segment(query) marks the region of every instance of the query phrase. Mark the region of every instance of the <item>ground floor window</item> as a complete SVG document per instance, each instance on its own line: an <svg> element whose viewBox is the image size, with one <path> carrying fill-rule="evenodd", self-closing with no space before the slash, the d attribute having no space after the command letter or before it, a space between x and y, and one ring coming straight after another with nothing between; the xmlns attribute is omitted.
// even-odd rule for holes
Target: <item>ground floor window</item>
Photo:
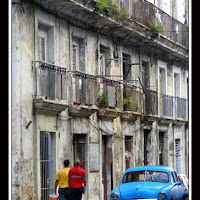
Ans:
<svg viewBox="0 0 200 200"><path fill-rule="evenodd" d="M180 139L175 139L175 168L177 173L180 173Z"/></svg>
<svg viewBox="0 0 200 200"><path fill-rule="evenodd" d="M74 150L74 160L79 159L81 163L81 168L85 169L86 171L86 135L84 134L74 134L74 146L73 144Z"/></svg>

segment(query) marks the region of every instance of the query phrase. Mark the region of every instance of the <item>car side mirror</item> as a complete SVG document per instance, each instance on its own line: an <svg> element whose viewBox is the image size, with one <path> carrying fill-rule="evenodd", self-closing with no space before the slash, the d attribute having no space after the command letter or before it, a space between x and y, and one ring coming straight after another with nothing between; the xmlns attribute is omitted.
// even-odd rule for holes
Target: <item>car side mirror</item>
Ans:
<svg viewBox="0 0 200 200"><path fill-rule="evenodd" d="M179 185L183 184L180 182L176 182L174 186Z"/></svg>

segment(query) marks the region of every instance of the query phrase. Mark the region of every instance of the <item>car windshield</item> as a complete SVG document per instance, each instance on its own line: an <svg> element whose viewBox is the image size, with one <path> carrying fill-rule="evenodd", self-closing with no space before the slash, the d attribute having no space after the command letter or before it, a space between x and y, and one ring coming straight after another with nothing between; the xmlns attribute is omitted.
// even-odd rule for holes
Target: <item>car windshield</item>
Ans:
<svg viewBox="0 0 200 200"><path fill-rule="evenodd" d="M123 183L136 182L140 181L144 181L161 182L169 182L169 178L167 173L166 172L156 171L152 171L148 170L146 171L137 171L129 172L125 174L123 179L122 182Z"/></svg>

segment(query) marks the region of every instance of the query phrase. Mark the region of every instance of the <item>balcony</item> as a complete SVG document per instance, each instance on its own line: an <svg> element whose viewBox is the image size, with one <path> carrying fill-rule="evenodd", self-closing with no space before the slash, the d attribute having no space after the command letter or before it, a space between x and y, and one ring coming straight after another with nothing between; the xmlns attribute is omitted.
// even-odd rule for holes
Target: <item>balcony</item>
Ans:
<svg viewBox="0 0 200 200"><path fill-rule="evenodd" d="M171 119L188 120L188 107L187 100L183 98L171 96L163 94L161 94L159 100L160 98L160 116Z"/></svg>
<svg viewBox="0 0 200 200"><path fill-rule="evenodd" d="M121 40L125 43L130 44L135 44L135 46L149 46L143 50L149 51L153 50L155 54L168 57L171 59L180 59L188 65L188 27L176 20L171 17L161 10L150 3L144 0L138 0L133 2L132 14L127 18L117 19L112 16L112 12L108 12L107 14L103 14L95 9L95 0L67 0L69 1L62 0L58 1L50 0L45 0L41 1L37 0L31 0L41 6L48 11L55 14L59 17L64 18L71 23L80 27L84 29L89 29L102 34L110 35L111 33L114 38ZM162 30L160 36L156 38L152 38L152 31L149 25L149 21L156 24L158 20L156 16L156 12L158 9L162 23Z"/></svg>
<svg viewBox="0 0 200 200"><path fill-rule="evenodd" d="M64 110L68 107L67 98L67 77L66 68L65 68L48 63L39 61L33 61L33 65L35 66L36 95L34 97L33 101L35 109L41 112L58 114L60 112Z"/></svg>
<svg viewBox="0 0 200 200"><path fill-rule="evenodd" d="M123 97L124 111L131 111L139 113L142 113L143 109L143 97L142 88L138 87L134 85L129 84L125 84L124 87L124 93Z"/></svg>
<svg viewBox="0 0 200 200"><path fill-rule="evenodd" d="M34 61L36 77L36 94L33 100L35 109L41 111L58 113L69 107L71 112L75 115L82 116L90 115L94 112L104 110L105 113L113 117L123 114L123 117L126 118L125 115L142 115L142 113L146 115L171 119L188 120L188 103L186 99L163 94L159 95L156 91L145 89L144 94L141 87L121 81L116 80L103 76L97 76L78 71L69 71L65 68L48 63L38 61Z"/></svg>
<svg viewBox="0 0 200 200"><path fill-rule="evenodd" d="M160 23L162 25L162 29L161 34L168 39L173 41L187 48L188 48L189 36L189 30L188 26L187 26L175 19L151 3L145 0L138 0L133 2L133 12L131 18L140 23L150 28L149 23L158 24Z"/></svg>

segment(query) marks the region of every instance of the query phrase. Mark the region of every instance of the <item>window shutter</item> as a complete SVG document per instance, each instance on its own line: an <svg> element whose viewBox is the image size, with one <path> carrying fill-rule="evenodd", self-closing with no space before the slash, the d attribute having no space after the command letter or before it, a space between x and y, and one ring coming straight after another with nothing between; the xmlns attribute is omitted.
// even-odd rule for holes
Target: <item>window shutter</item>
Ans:
<svg viewBox="0 0 200 200"><path fill-rule="evenodd" d="M38 59L45 62L46 60L46 39L44 37L38 36Z"/></svg>
<svg viewBox="0 0 200 200"><path fill-rule="evenodd" d="M180 153L179 155L180 151L180 139L175 139L175 168L177 173L180 173Z"/></svg>
<svg viewBox="0 0 200 200"><path fill-rule="evenodd" d="M46 53L45 42L45 38L43 37L41 37L41 57L42 61L45 61L46 59Z"/></svg>

